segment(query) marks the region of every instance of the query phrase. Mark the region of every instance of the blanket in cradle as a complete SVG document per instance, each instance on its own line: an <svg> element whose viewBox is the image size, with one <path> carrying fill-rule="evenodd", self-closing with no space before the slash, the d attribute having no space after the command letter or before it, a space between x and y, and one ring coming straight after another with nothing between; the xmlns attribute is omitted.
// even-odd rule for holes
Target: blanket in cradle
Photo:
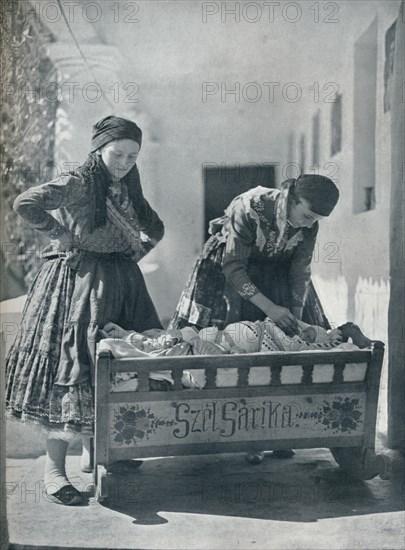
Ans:
<svg viewBox="0 0 405 550"><path fill-rule="evenodd" d="M101 349L110 351L115 358L123 358L221 354L226 353L269 353L283 351L319 351L331 349L350 351L359 348L353 344L342 342L342 336L338 328L330 331L301 323L301 336L289 337L270 320L263 321L234 323L221 331L215 327L202 329L199 333L189 328L183 329L178 341L169 347L162 338L155 339L153 345L149 345L147 351L137 344L139 340L134 337L135 333L130 334L122 339L108 338L101 341L99 345ZM136 373L122 373L115 375L113 391L135 391L138 384ZM270 368L252 367L249 374L249 385L255 386L268 385L270 381ZM237 383L237 369L225 368L217 370L217 387L235 387ZM192 377L190 371L184 371L182 382L185 388L203 388L205 384L205 371L195 370ZM302 367L298 365L283 369L281 377L282 383L298 383L302 374ZM345 372L345 381L363 380L367 365L347 365ZM314 374L314 381L323 382L332 382L333 365L317 365ZM173 380L169 371L150 372L150 378L156 380L165 380L173 385ZM165 336L164 331L160 331L156 335ZM181 341L183 335L186 341Z"/></svg>

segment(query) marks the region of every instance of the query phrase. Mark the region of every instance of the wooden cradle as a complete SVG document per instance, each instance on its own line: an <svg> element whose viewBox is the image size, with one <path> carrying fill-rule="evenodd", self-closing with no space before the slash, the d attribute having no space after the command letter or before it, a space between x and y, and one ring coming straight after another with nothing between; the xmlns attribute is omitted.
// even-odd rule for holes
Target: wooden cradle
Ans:
<svg viewBox="0 0 405 550"><path fill-rule="evenodd" d="M372 350L259 353L236 355L114 359L110 352L98 351L97 359L95 394L96 419L95 428L95 483L97 501L107 498L107 476L109 465L118 460L155 457L217 453L250 452L294 448L329 448L338 464L352 476L362 479L370 479L379 474L385 480L388 476L388 461L385 456L375 454L375 438L377 407L384 346L382 342L374 342ZM170 370L174 381L173 391L149 391L149 372ZM117 392L113 390L113 375L121 372L136 372L138 376L138 388L134 391ZM183 370L205 369L206 383L204 389L185 389L181 383ZM237 369L237 383L235 387L216 387L217 373L224 368ZM268 384L264 386L249 386L249 371L253 367L269 374Z"/></svg>

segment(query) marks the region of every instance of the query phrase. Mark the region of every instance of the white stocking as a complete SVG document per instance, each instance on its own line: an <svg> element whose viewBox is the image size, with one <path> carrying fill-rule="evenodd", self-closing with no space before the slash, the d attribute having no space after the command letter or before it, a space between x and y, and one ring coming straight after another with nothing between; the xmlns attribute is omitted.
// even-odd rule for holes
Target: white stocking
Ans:
<svg viewBox="0 0 405 550"><path fill-rule="evenodd" d="M82 471L87 472L91 472L93 467L92 448L92 442L90 436L82 436L82 448L81 463L81 467Z"/></svg>
<svg viewBox="0 0 405 550"><path fill-rule="evenodd" d="M67 479L65 467L67 450L69 442L61 439L48 438L46 446L47 451L46 453L45 470L44 481L46 490L49 495L53 494L60 490L64 485L70 485L69 479Z"/></svg>

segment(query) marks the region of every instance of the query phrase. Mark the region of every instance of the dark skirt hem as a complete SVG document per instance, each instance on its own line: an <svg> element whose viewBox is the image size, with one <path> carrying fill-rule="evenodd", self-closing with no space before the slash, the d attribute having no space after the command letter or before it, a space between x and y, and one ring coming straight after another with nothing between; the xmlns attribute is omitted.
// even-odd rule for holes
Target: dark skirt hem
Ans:
<svg viewBox="0 0 405 550"><path fill-rule="evenodd" d="M13 409L6 408L6 419L15 420L32 427L40 430L48 435L60 436L61 438L65 437L69 439L72 437L79 436L92 437L94 434L94 427L93 422L86 424L63 423L51 422L34 414L20 412Z"/></svg>

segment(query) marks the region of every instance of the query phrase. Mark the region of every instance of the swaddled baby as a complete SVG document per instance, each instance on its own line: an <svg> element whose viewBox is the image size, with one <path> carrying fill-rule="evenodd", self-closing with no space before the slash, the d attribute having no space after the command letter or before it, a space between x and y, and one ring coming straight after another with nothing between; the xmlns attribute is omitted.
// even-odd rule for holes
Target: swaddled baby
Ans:
<svg viewBox="0 0 405 550"><path fill-rule="evenodd" d="M192 327L169 331L154 329L140 333L133 331L126 331L117 325L108 322L101 333L108 338L103 341L103 349L109 349L117 357L151 356L214 355L233 353L247 353L287 351L323 350L352 345L342 343L350 337L358 347L367 347L370 343L356 326L349 323L339 328L328 331L320 327L306 324L299 320L300 334L292 337L287 336L274 322L267 318L263 321L250 322L246 321L230 324L223 331L211 326L198 331ZM237 369L218 369L217 386L229 386L231 380L237 376ZM261 368L251 368L249 382L254 385L268 382L255 380L256 375L262 376L265 371ZM151 379L164 380L173 383L169 370L150 374ZM195 387L199 386L189 372L185 371L183 381L184 387ZM123 373L118 376L117 381L123 383L135 379L135 374ZM203 376L202 372L194 371L197 378Z"/></svg>
<svg viewBox="0 0 405 550"><path fill-rule="evenodd" d="M299 351L311 349L330 349L342 343L344 337L340 328L328 331L320 327L311 325L298 321L301 334L291 337L287 336L271 319L267 318L263 321L242 321L228 325L223 331L213 327L203 328L198 335L202 341L217 344L225 353L249 353L275 351Z"/></svg>
<svg viewBox="0 0 405 550"><path fill-rule="evenodd" d="M228 325L223 331L213 327L202 329L199 333L199 337L204 341L214 343L230 353L248 353L286 351L299 351L313 349L329 349L342 343L343 337L341 330L337 329L330 331L298 321L300 329L300 335L289 337L272 321L267 318L263 321L254 322L246 321L239 322ZM252 367L249 372L249 385L267 385L270 381L270 369L259 367ZM236 367L226 369L218 369L217 378L217 386L236 386L238 373Z"/></svg>
<svg viewBox="0 0 405 550"><path fill-rule="evenodd" d="M100 334L105 338L99 344L99 350L108 350L117 358L177 356L192 355L215 355L227 352L212 342L205 342L200 339L197 331L191 327L187 327L180 330L166 331L159 329L153 329L140 333L133 331L127 331L113 323L107 323ZM159 390L171 389L167 385L173 386L173 381L170 371L156 371L149 374L149 381L150 389ZM114 380L116 391L135 391L138 384L137 373L123 373L115 374ZM198 384L189 371L183 371L182 383L185 388L199 388Z"/></svg>

